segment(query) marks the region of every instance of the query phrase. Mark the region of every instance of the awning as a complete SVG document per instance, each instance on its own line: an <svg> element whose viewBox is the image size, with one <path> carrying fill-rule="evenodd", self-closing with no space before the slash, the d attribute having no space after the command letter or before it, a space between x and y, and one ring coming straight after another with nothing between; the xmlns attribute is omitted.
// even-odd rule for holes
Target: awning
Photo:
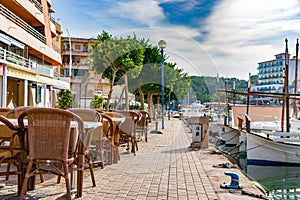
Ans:
<svg viewBox="0 0 300 200"><path fill-rule="evenodd" d="M10 46L11 45L13 45L18 47L22 49L24 49L25 45L22 43L11 37L6 34L0 32L0 41L4 42L5 43Z"/></svg>

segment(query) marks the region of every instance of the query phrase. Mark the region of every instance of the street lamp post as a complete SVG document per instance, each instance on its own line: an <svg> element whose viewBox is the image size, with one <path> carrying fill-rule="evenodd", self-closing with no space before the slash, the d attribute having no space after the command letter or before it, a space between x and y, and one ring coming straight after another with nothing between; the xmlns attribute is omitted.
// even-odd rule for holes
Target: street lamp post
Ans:
<svg viewBox="0 0 300 200"><path fill-rule="evenodd" d="M71 45L71 39L70 34L68 30L69 29L66 29L69 39L69 47L70 45L69 50L69 57L70 55L69 62L69 77L73 76L72 75L72 70L71 72L72 68L72 57L71 50L72 52Z"/></svg>
<svg viewBox="0 0 300 200"><path fill-rule="evenodd" d="M160 48L161 52L161 68L162 66L161 73L161 78L162 92L161 90L162 94L161 96L162 100L161 98L162 108L162 129L164 129L164 49L166 46L166 42L164 40L160 40L158 43L158 47Z"/></svg>

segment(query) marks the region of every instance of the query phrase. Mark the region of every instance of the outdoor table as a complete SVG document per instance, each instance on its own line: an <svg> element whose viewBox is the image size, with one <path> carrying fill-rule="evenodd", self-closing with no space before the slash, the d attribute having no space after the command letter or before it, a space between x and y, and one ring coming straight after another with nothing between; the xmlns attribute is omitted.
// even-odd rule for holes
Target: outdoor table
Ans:
<svg viewBox="0 0 300 200"><path fill-rule="evenodd" d="M78 146L78 150L77 154L78 158L78 168L79 170L77 172L77 197L82 197L83 181L84 176L83 173L84 155L84 151L85 149L82 140L79 140ZM87 129L94 129L98 127L102 127L102 123L100 122L90 122L84 121L84 128ZM73 129L77 129L78 127L77 122L75 121L71 121L71 128ZM16 126L18 126L18 119L8 119L10 122ZM34 189L34 180L32 180L31 184L29 183L28 185L29 189ZM26 118L24 121L24 125L26 126L28 122L27 122ZM0 122L0 126L6 125L4 123ZM24 141L24 136L23 134L23 143ZM71 177L72 175L74 173L71 173ZM74 181L74 178L71 178L71 180L73 179ZM74 184L73 182L73 184L71 183L73 186Z"/></svg>

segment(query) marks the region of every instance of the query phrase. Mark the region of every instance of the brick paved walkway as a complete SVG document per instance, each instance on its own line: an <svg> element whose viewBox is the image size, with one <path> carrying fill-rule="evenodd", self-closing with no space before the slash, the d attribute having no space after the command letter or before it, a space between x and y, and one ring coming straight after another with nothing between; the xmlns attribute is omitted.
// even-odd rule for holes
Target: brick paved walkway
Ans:
<svg viewBox="0 0 300 200"><path fill-rule="evenodd" d="M212 168L212 164L216 164L229 161L221 155L215 155L209 154L210 150L191 151L189 148L191 141L191 134L179 119L171 119L170 121L166 120L163 134L149 134L148 143L142 141L138 143L139 149L136 155L127 153L125 149L121 148L121 160L116 164L105 166L105 169L95 168L95 172L97 187L93 188L89 174L86 171L86 176L84 180L83 199L93 200L108 199L157 199L161 200L166 199L212 199L253 199L253 198L241 196L237 193L231 194L228 190L220 189L219 185L225 181L229 181L228 177L224 176L224 169L218 169ZM56 178L46 181L43 185L38 184L39 189L28 192L28 199L65 199L65 186L63 180L61 184L53 184ZM16 199L16 186L7 186L0 190L0 199ZM153 124L148 130L153 130ZM247 181L244 177L240 179ZM235 170L240 174L239 170Z"/></svg>

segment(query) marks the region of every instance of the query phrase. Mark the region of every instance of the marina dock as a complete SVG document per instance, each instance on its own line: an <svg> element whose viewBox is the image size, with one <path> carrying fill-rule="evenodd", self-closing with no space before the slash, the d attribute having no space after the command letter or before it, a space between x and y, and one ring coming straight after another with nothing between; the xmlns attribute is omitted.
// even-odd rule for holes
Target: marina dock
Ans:
<svg viewBox="0 0 300 200"><path fill-rule="evenodd" d="M250 195L243 195L242 191L250 194L259 195L263 195L238 168L227 168L215 167L230 162L224 155L218 153L213 146L205 149L190 149L192 136L190 131L181 120L177 119L165 120L165 127L162 134L148 134L148 143L142 140L138 144L139 149L135 155L127 152L125 147L121 147L120 152L120 161L112 165L106 165L102 170L99 166L94 169L97 187L93 187L87 169L85 173L83 195L83 199L92 199L94 200L107 199L194 199L226 200L231 199L259 199ZM56 184L57 177L48 178L43 184L38 179L36 190L27 192L28 199L66 199L64 180L60 184ZM0 181L7 185L0 189L0 199L6 199L13 200L18 199L16 192L16 178L11 176L9 181L5 181L3 177ZM230 171L238 174L240 179L239 182L243 189L224 189L219 186L225 182L227 185L231 181L230 177L223 174ZM148 130L154 130L156 123L151 123Z"/></svg>

